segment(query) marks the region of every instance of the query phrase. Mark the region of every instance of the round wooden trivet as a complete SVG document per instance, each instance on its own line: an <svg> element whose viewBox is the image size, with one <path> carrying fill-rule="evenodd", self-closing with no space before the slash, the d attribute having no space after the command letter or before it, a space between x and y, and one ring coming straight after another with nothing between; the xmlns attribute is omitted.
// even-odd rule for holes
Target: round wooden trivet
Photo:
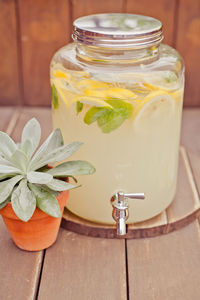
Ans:
<svg viewBox="0 0 200 300"><path fill-rule="evenodd" d="M70 212L67 208L64 213L61 226L65 229L76 233L84 235L93 237L108 238L119 238L134 239L141 238L154 237L160 235L169 233L176 230L180 229L194 221L196 218L200 217L200 208L195 211L181 219L177 219L176 221L169 223L167 222L162 224L156 225L157 222L155 220L155 225L153 225L153 220L158 218L157 217L142 223L132 224L127 225L127 234L121 237L117 236L116 231L116 226L112 225L103 225L91 222L78 217ZM150 220L152 224L150 226ZM157 216L160 217L161 215Z"/></svg>
<svg viewBox="0 0 200 300"><path fill-rule="evenodd" d="M83 219L73 214L69 210L65 209L61 226L66 229L73 232L92 237L111 238L124 238L131 239L153 237L169 233L176 230L180 229L189 224L199 217L200 217L200 203L194 180L186 154L182 147L180 155L178 181L177 186L177 190L175 198L171 205L161 214L147 221L133 224L127 226L127 235L120 237L116 235L116 225L104 225L91 222Z"/></svg>

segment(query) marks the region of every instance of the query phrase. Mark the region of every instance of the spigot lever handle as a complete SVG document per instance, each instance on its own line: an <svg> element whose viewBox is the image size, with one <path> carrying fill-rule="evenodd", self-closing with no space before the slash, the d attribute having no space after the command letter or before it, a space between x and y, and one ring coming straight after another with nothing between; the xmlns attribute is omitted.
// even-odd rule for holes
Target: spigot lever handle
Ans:
<svg viewBox="0 0 200 300"><path fill-rule="evenodd" d="M143 199L141 200L145 199L145 197L144 193L125 193L124 196L125 198L134 199Z"/></svg>

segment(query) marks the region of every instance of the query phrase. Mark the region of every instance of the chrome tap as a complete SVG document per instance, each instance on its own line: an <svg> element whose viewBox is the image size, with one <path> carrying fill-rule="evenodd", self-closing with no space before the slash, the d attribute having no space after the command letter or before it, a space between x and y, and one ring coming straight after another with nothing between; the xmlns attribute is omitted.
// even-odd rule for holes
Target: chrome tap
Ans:
<svg viewBox="0 0 200 300"><path fill-rule="evenodd" d="M117 235L125 235L126 233L126 220L128 219L129 215L129 207L127 198L128 199L145 199L144 193L124 193L120 191L120 192L117 193L113 195L113 196L111 199L111 203L113 208L112 215L113 219L116 221L117 229Z"/></svg>

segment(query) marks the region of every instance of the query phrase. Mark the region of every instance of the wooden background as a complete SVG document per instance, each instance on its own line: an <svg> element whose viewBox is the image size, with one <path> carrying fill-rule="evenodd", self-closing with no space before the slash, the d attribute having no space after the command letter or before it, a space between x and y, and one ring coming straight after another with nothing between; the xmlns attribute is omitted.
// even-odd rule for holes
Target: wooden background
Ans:
<svg viewBox="0 0 200 300"><path fill-rule="evenodd" d="M186 67L186 81L185 106L200 106L200 81L199 83L200 63L200 0L70 0L0 0L0 105L7 105L46 106L50 105L49 68L50 59L56 50L71 40L72 22L75 18L85 15L94 13L111 12L125 12L142 14L152 16L161 20L164 26L165 42L176 48L182 55L185 61Z"/></svg>

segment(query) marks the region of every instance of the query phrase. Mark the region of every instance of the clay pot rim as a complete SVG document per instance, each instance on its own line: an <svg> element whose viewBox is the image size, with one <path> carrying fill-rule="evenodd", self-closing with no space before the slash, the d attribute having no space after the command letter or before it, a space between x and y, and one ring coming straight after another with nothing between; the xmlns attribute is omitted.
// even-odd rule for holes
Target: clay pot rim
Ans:
<svg viewBox="0 0 200 300"><path fill-rule="evenodd" d="M17 220L22 222L27 223L21 220L21 219L17 217L13 209L12 210L12 205L10 201L4 208L0 209L0 216L1 214L3 218L4 217ZM29 220L28 222L46 218L48 217L55 218L47 214L41 210L37 207L36 208L32 216ZM69 191L68 189L67 191L63 191L56 197L60 205L61 200L62 202L63 197L68 197Z"/></svg>

